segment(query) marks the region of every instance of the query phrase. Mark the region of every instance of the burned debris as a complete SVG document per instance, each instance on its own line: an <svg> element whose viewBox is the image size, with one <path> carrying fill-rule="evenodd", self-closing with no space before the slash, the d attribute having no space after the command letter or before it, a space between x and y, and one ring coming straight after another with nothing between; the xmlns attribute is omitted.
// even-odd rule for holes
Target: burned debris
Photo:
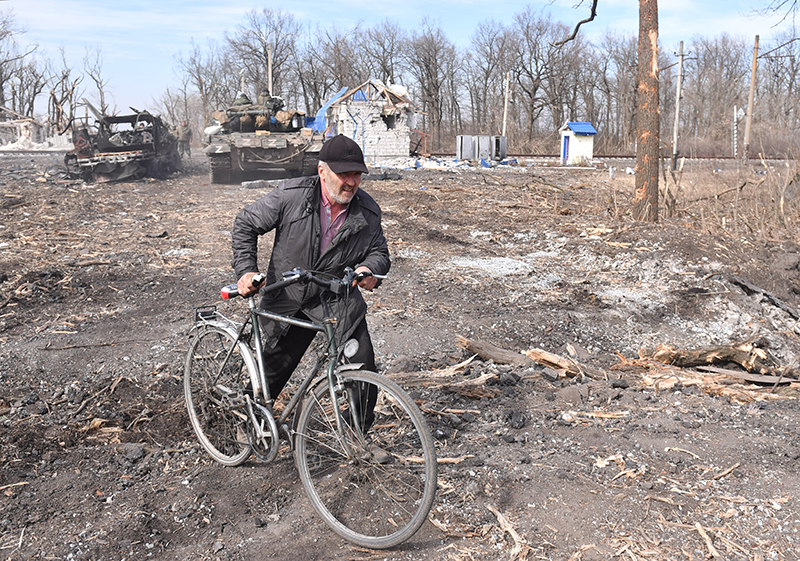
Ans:
<svg viewBox="0 0 800 561"><path fill-rule="evenodd" d="M147 177L162 179L181 169L181 159L177 149L177 138L171 133L168 125L158 116L131 108L132 113L127 115L104 115L84 99L97 120L90 126L88 118L72 124L74 149L65 155L64 160L68 173L81 178L88 183L100 183Z"/></svg>

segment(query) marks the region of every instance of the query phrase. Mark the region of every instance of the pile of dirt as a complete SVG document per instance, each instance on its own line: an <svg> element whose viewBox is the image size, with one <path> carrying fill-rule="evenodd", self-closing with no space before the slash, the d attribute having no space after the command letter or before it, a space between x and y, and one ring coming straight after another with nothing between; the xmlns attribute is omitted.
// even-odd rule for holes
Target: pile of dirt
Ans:
<svg viewBox="0 0 800 561"><path fill-rule="evenodd" d="M242 303L218 302L218 288L231 282L230 228L236 212L265 191L209 184L207 164L198 157L170 180L88 185L63 178L55 155L3 154L0 179L0 289L0 551L5 559L417 559L759 559L800 559L799 411L796 366L800 248L792 241L708 235L683 218L645 225L626 218L633 178L596 171L527 166L499 169L406 170L362 183L381 205L394 264L388 280L366 299L380 368L407 387L426 415L440 454L439 494L428 521L409 542L391 551L374 552L351 546L329 531L306 500L288 450L269 466L253 461L237 469L215 465L196 443L183 404L182 371L194 306L216 303L231 317L243 313ZM690 365L694 350L705 365Z"/></svg>

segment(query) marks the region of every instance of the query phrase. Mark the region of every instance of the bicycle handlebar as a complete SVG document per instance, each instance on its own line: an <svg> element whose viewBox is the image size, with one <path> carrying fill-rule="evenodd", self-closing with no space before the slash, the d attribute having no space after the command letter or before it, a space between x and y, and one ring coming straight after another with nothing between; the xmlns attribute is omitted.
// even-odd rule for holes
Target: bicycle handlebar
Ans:
<svg viewBox="0 0 800 561"><path fill-rule="evenodd" d="M262 288L262 292L267 293L276 291L293 284L301 282L306 284L310 282L327 289L337 295L361 280L371 276L377 279L385 279L387 275L378 275L367 272L356 272L348 266L343 277L326 280L316 276L311 272L298 268L283 273L283 280L274 283ZM221 288L221 299L231 299L239 296L237 284L233 284ZM266 276L259 272L252 279L252 288L259 288L265 280Z"/></svg>

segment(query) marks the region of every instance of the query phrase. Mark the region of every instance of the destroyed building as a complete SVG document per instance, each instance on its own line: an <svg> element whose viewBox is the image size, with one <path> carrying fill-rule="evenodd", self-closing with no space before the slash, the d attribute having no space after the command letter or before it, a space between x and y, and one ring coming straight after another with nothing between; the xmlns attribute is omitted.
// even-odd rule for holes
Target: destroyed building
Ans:
<svg viewBox="0 0 800 561"><path fill-rule="evenodd" d="M31 117L26 117L0 105L0 151L65 151L72 148L70 137L65 134L57 134L49 124L44 124Z"/></svg>
<svg viewBox="0 0 800 561"><path fill-rule="evenodd" d="M0 146L5 146L20 143L29 145L43 142L45 138L45 126L32 118L21 115L1 105L0 106Z"/></svg>
<svg viewBox="0 0 800 561"><path fill-rule="evenodd" d="M38 123L31 119L16 120L0 122L0 146L3 146L21 143L33 144L42 142L44 136L43 132L44 128Z"/></svg>
<svg viewBox="0 0 800 561"><path fill-rule="evenodd" d="M354 140L362 147L367 164L378 164L400 158L408 158L411 151L411 136L416 125L416 106L410 101L407 91L400 85L385 85L377 80L370 80L340 96L329 107L326 114L328 132L332 134L342 134Z"/></svg>

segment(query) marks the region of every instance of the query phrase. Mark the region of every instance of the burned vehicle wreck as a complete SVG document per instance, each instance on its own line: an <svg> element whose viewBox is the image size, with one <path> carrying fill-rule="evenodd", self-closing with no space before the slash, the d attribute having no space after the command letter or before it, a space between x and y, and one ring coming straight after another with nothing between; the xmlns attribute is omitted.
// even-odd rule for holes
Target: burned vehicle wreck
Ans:
<svg viewBox="0 0 800 561"><path fill-rule="evenodd" d="M99 183L141 178L146 176L161 179L183 168L177 146L178 141L176 136L170 132L169 126L159 117L131 107L133 114L112 116L103 114L86 101L97 120L90 126L87 119L73 123L72 137L74 149L66 154L64 161L69 175L82 177L87 183Z"/></svg>

